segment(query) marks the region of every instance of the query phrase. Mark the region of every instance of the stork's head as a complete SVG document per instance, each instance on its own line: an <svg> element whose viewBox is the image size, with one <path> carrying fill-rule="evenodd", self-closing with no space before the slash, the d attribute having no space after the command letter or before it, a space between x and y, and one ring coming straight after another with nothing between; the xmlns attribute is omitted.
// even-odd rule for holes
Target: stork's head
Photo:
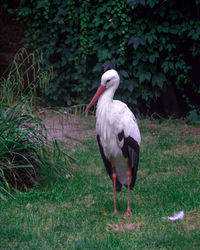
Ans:
<svg viewBox="0 0 200 250"><path fill-rule="evenodd" d="M106 86L106 89L111 87L114 86L116 87L114 88L117 88L119 84L120 80L119 76L116 70L112 69L107 71L102 75L101 80L101 84L102 86Z"/></svg>
<svg viewBox="0 0 200 250"><path fill-rule="evenodd" d="M101 79L101 83L98 89L90 103L88 105L86 109L86 113L93 105L103 93L105 91L108 89L112 88L114 92L118 87L120 82L120 78L116 70L112 69L107 71L102 75Z"/></svg>

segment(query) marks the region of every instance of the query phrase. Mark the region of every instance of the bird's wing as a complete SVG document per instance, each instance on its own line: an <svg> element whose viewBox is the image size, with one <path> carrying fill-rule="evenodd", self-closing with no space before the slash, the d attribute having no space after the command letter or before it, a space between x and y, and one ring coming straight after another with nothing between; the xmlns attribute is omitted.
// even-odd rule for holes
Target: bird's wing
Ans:
<svg viewBox="0 0 200 250"><path fill-rule="evenodd" d="M97 139L100 151L104 164L106 168L106 170L111 180L112 180L112 175L113 171L110 160L107 158L104 152L103 148L101 144L100 137L101 136L97 135ZM118 177L116 180L116 191L119 192L121 191L122 184L118 181Z"/></svg>
<svg viewBox="0 0 200 250"><path fill-rule="evenodd" d="M116 123L118 127L118 144L122 151L124 157L129 159L128 160L131 168L132 176L130 186L131 190L132 189L135 183L139 161L140 142L141 140L140 133L135 116L133 114L128 107L124 104L122 106L121 104L121 109L119 113L118 123ZM119 118L123 116L123 119Z"/></svg>
<svg viewBox="0 0 200 250"><path fill-rule="evenodd" d="M121 149L124 157L129 159L128 160L131 168L131 179L130 188L132 189L134 186L137 175L137 171L139 162L139 154L140 148L138 143L134 138L130 136L126 137L123 130L122 132L118 134L118 138L120 142Z"/></svg>
<svg viewBox="0 0 200 250"><path fill-rule="evenodd" d="M131 137L138 143L139 147L140 145L141 140L140 133L138 126L137 121L134 115L131 111L126 104L120 101L115 100L113 103L114 109L113 107L114 113L113 111L112 117L114 117L113 122L114 127L115 125L115 131L119 131L117 133L124 131L124 137Z"/></svg>

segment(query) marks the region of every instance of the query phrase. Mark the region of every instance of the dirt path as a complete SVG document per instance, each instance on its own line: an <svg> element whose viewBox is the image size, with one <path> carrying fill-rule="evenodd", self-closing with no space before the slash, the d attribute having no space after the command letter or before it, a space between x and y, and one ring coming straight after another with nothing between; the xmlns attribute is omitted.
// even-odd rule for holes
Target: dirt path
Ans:
<svg viewBox="0 0 200 250"><path fill-rule="evenodd" d="M83 116L82 118L78 115L70 114L70 113L66 111L44 110L45 111L41 111L39 115L43 122L47 130L47 133L48 139L61 141L68 144L68 145L73 147L73 146L77 144L81 145L85 137L95 137L95 118L93 117L88 117L88 118Z"/></svg>

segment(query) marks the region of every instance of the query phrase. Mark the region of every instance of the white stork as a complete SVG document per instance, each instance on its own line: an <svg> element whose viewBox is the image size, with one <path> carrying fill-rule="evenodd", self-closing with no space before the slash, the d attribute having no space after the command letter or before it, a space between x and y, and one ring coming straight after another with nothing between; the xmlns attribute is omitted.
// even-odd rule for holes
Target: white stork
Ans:
<svg viewBox="0 0 200 250"><path fill-rule="evenodd" d="M114 214L117 214L116 205L116 191L120 192L123 184L128 188L128 207L125 216L131 215L130 202L130 189L133 189L136 178L139 159L139 154L141 138L140 133L135 116L130 110L125 103L113 99L114 94L120 83L120 78L116 70L111 69L104 73L101 78L101 83L96 93L86 109L86 113L98 99L96 114L96 131L100 152L107 171L113 183L114 191Z"/></svg>

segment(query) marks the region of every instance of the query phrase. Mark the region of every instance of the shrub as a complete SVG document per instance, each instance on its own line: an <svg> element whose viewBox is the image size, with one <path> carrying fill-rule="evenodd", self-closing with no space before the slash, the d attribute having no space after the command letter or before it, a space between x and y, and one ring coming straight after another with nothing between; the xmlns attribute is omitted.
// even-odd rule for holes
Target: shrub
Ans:
<svg viewBox="0 0 200 250"><path fill-rule="evenodd" d="M72 158L62 151L60 145L57 141L49 141L46 136L46 130L40 117L36 115L32 111L32 107L29 106L28 101L22 101L11 106L8 106L1 102L0 105L0 177L0 198L5 199L5 194L17 189L21 191L26 191L28 188L38 184L42 180L49 178L64 176L71 171L70 167Z"/></svg>
<svg viewBox="0 0 200 250"><path fill-rule="evenodd" d="M27 186L32 186L36 183L36 179L39 169L41 165L41 151L44 146L44 137L42 133L43 129L41 129L42 125L41 121L38 117L34 116L30 110L24 109L24 103L23 102L12 105L14 106L6 106L0 103L0 116L1 118L0 125L0 179L1 187L9 188L12 187L16 189L25 190Z"/></svg>
<svg viewBox="0 0 200 250"><path fill-rule="evenodd" d="M73 0L65 1L47 1L39 0L33 1L21 0L17 13L19 18L25 20L29 25L25 46L43 49L46 66L53 65L54 71L54 77L49 87L46 91L47 96L59 103L70 105L74 103L87 103L97 86L102 71L112 67L119 71L122 83L116 97L133 105L137 104L140 109L145 108L146 110L169 89L166 93L176 99L177 91L186 109L189 104L197 105L199 95L197 81L192 73L191 67L198 63L200 51L199 37L200 39L199 1L187 1L173 0L169 1L149 0L123 0L117 1L93 0L77 1ZM168 100L166 105L171 105ZM180 100L176 100L175 105Z"/></svg>
<svg viewBox="0 0 200 250"><path fill-rule="evenodd" d="M42 176L51 177L57 175L66 175L70 167L69 157L61 151L59 144L55 141L49 141L46 136L46 129L43 124L43 122L37 114L34 108L41 96L48 83L50 75L47 71L41 71L42 54L38 52L28 53L24 49L19 51L4 76L4 78L0 78L1 85L0 86L0 199L6 199L5 194L17 189L23 191L37 184Z"/></svg>

